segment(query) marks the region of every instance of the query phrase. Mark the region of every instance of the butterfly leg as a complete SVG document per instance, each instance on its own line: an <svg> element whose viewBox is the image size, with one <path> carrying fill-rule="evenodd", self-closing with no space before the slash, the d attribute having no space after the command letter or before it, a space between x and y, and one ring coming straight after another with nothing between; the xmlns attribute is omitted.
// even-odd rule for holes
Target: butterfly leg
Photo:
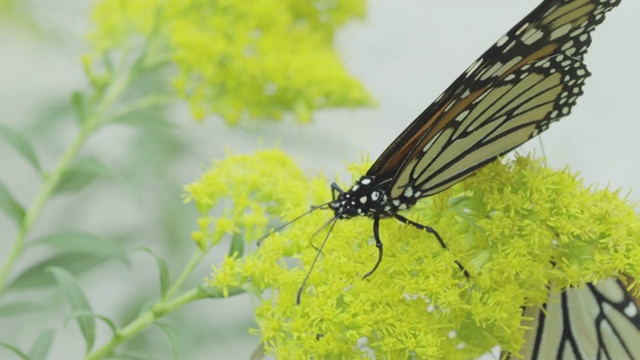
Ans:
<svg viewBox="0 0 640 360"><path fill-rule="evenodd" d="M376 242L376 246L378 249L378 259L375 265L372 270L371 270L363 276L363 279L366 278L375 272L382 260L383 256L383 244L380 239L379 232L379 222L380 218L375 217L373 221L373 227L374 237Z"/></svg>
<svg viewBox="0 0 640 360"><path fill-rule="evenodd" d="M340 187L336 182L332 182L331 185L332 197L333 201L335 201L337 197L336 195L343 194L345 191L342 189Z"/></svg>
<svg viewBox="0 0 640 360"><path fill-rule="evenodd" d="M449 251L449 249L441 237L436 230L429 226L426 226L410 220L396 213L395 218L405 224L410 225L420 230L426 231L431 234L435 236L441 246L445 251ZM455 262L462 272L464 273L465 277L469 278L470 276L468 272L462 265L459 261L455 260Z"/></svg>

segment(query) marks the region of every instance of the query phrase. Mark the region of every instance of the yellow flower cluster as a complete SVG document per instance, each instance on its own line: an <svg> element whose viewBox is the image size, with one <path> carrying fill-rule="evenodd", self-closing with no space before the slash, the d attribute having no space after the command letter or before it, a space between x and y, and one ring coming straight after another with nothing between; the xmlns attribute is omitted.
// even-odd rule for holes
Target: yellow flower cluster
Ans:
<svg viewBox="0 0 640 360"><path fill-rule="evenodd" d="M296 305L296 294L326 235L331 213L325 210L315 211L267 238L252 252L230 257L214 269L209 281L215 287L250 286L261 300L255 314L266 352L280 359L321 358L428 358L467 359L479 356L498 344L506 351L517 352L523 343L522 306L536 306L545 302L548 287L566 287L625 273L640 280L640 224L631 204L607 189L585 188L579 179L568 170L557 171L545 167L542 161L520 157L508 163L495 162L457 186L424 200L405 214L409 219L435 227L451 250L443 251L432 236L392 219L381 222L381 238L385 246L384 259L376 272L366 280L361 277L375 265L377 251L372 240L371 219L363 218L337 221L303 291L300 305ZM261 231L267 231L267 218L274 215L287 222L310 207L331 200L326 179L306 177L283 152L268 149L251 156L235 155L218 162L198 181L187 187L188 198L196 203L202 215L200 230L195 237L200 244L218 241L222 233L244 236L251 244ZM458 261L472 274L468 280L454 263Z"/></svg>
<svg viewBox="0 0 640 360"><path fill-rule="evenodd" d="M333 47L336 30L348 21L362 17L365 10L365 0L326 0L313 2L297 0L218 0L213 2L208 0L102 0L95 6L92 18L95 27L89 36L90 43L98 54L129 47L130 41L147 42L145 51L162 52L177 66L179 73L174 82L178 94L187 99L196 118L200 119L209 114L219 114L231 125L243 119L280 119L288 113L303 123L309 121L314 110L322 108L369 105L373 104L370 95L356 79L347 73L337 52Z"/></svg>

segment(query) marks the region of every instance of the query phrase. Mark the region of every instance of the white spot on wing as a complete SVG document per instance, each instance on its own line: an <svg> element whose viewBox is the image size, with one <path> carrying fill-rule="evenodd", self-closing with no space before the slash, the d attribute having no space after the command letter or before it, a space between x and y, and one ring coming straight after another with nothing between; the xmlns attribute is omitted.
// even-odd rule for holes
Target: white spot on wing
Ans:
<svg viewBox="0 0 640 360"><path fill-rule="evenodd" d="M410 198L413 194L413 189L411 187L407 187L404 192L404 196Z"/></svg>
<svg viewBox="0 0 640 360"><path fill-rule="evenodd" d="M521 28L518 29L515 33L516 35L520 35L530 24L528 23L526 23L522 25Z"/></svg>
<svg viewBox="0 0 640 360"><path fill-rule="evenodd" d="M496 42L496 46L500 47L501 46L505 44L509 39L508 35L504 35Z"/></svg>
<svg viewBox="0 0 640 360"><path fill-rule="evenodd" d="M522 35L521 39L525 44L530 45L542 38L544 34L540 29L530 28L527 32Z"/></svg>
<svg viewBox="0 0 640 360"><path fill-rule="evenodd" d="M469 113L470 112L469 108L458 115L455 120L458 121L463 121Z"/></svg>
<svg viewBox="0 0 640 360"><path fill-rule="evenodd" d="M563 25L551 32L550 36L550 40L553 40L566 34L571 30L572 26L572 25L568 23Z"/></svg>
<svg viewBox="0 0 640 360"><path fill-rule="evenodd" d="M468 77L471 74L482 64L483 60L482 58L479 59L474 62L474 63L469 66L465 72Z"/></svg>
<svg viewBox="0 0 640 360"><path fill-rule="evenodd" d="M632 318L636 316L638 312L638 310L636 306L631 302L625 307L624 312L624 314L629 317Z"/></svg>

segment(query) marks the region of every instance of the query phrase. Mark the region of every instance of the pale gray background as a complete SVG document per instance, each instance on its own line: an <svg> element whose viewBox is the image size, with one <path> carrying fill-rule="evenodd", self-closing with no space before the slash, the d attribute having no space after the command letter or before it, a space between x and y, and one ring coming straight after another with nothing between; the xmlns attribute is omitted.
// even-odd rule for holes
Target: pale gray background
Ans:
<svg viewBox="0 0 640 360"><path fill-rule="evenodd" d="M192 122L185 108L176 109L173 119L180 125L175 135L188 140L197 150L197 156L186 159L175 171L185 184L196 178L209 159L222 157L224 148L240 151L250 151L259 147L257 137L268 147L280 139L280 147L294 155L310 171L326 171L330 176L344 171L344 162L359 160L362 152L374 158L457 76L508 29L538 4L539 0L519 0L391 1L371 0L366 21L349 25L340 35L338 42L347 66L372 92L381 105L373 110L328 111L318 114L313 124L303 127L289 123L261 126L248 130L227 128L217 119L209 119L202 125ZM600 184L629 189L640 184L637 156L640 151L640 124L636 108L640 102L640 23L640 1L625 0L596 31L586 62L593 75L571 116L554 125L542 136L549 164L559 168L569 165L573 170L581 172L587 184ZM56 30L65 41L43 42L24 32L0 24L0 121L23 130L34 116L36 104L56 98L68 97L72 90L85 87L78 56L85 50L81 37L87 26L88 4L78 0L32 1L43 24ZM194 359L247 358L257 343L255 338L237 331L230 333L224 330L225 324L251 324L252 306L250 298L244 296L220 302L203 302L191 305L186 310L194 321L210 321L211 348L199 350ZM147 269L156 266L148 257L137 255L132 269L118 268L107 273L96 271L84 279L95 311L106 314L127 299L127 291L148 283L155 292L156 274ZM127 200L129 193L115 190L110 198L91 202L83 222L87 228L100 230L120 221L151 227L136 207ZM22 202L29 203L38 184L33 172L0 142L0 179L14 191ZM119 127L103 131L91 139L88 149L113 162L128 155L135 130ZM58 331L52 359L80 358L79 334L74 323L63 329L60 325L62 315L51 323ZM24 324L17 320L0 322L0 341L14 342L26 349L33 335L19 334ZM46 233L62 217L50 214L64 209L57 199L48 209L35 233ZM7 219L0 217L0 252L4 253L15 233ZM60 146L52 149L36 146L45 165L57 158L64 142L60 141ZM540 155L539 143L535 140L520 149L528 151L535 148ZM202 277L209 273L206 266L201 268ZM630 197L640 199L637 190ZM33 321L50 321L46 319L29 318ZM75 134L70 127L69 140Z"/></svg>

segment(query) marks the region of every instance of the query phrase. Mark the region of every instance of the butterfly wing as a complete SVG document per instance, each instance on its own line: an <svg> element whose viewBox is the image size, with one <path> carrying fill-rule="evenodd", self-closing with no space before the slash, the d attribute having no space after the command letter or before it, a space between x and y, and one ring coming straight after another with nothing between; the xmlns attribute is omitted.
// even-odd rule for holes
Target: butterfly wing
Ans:
<svg viewBox="0 0 640 360"><path fill-rule="evenodd" d="M546 0L522 20L477 60L430 106L388 147L368 171L366 175L392 178L389 189L391 198L397 198L408 186L420 192L422 197L437 193L458 182L480 167L511 150L547 128L549 124L569 114L578 96L582 95L582 85L589 74L581 60L591 41L590 32L604 20L604 14L619 4L620 0Z"/></svg>
<svg viewBox="0 0 640 360"><path fill-rule="evenodd" d="M640 316L638 300L629 294L620 279L609 279L595 284L589 284L585 287L568 289L562 292L552 292L548 302L542 309L530 308L525 309L524 316L533 319L524 323L532 329L525 333L526 343L520 353L526 360L535 359L640 359Z"/></svg>

